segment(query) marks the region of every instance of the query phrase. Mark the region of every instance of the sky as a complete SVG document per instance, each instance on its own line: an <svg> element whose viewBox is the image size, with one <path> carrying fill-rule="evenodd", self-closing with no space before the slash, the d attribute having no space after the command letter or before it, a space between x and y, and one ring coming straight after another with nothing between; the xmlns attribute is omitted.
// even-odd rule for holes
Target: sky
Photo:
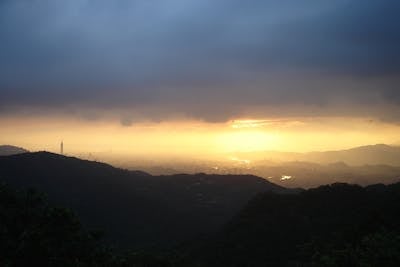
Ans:
<svg viewBox="0 0 400 267"><path fill-rule="evenodd" d="M57 0L2 0L0 4L0 143L11 143L35 150L54 150L62 138L72 151L103 150L166 153L204 153L240 150L280 150L305 151L346 148L362 144L399 142L400 102L399 74L400 66L400 18L397 13L400 8L400 2L385 0L299 0L295 1L277 0L219 0L162 0L131 1Z"/></svg>

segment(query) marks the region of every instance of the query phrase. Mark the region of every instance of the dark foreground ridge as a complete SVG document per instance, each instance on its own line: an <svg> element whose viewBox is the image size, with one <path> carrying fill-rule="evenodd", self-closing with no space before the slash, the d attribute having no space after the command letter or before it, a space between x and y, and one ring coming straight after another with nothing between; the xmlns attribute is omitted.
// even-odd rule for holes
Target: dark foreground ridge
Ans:
<svg viewBox="0 0 400 267"><path fill-rule="evenodd" d="M379 266L399 266L400 262L400 183L385 186L381 184L364 187L338 183L304 191L297 194L285 194L263 193L252 199L244 209L213 238L206 241L194 250L199 260L203 262L205 266Z"/></svg>
<svg viewBox="0 0 400 267"><path fill-rule="evenodd" d="M82 160L44 152L0 157L0 178L11 186L0 185L0 264L8 266L129 266L167 267L254 266L341 266L345 267L380 266L400 266L400 183L389 185L379 184L365 187L339 183L306 190L290 191L254 176L225 175L192 175L152 176L142 172L132 172L115 168L106 164ZM41 195L32 190L16 192L13 188L25 188L32 186L48 194L50 203ZM102 242L100 232L87 230L101 228L109 238ZM110 244L121 244L128 252L110 248ZM53 205L66 207L73 209L58 208Z"/></svg>
<svg viewBox="0 0 400 267"><path fill-rule="evenodd" d="M146 173L138 171L131 171L115 168L107 164L79 159L46 152L36 152L0 157L0 180L17 189L34 188L47 194L51 203L73 209L81 219L84 225L91 229L103 229L106 234L106 240L117 246L133 248L146 248L150 247L161 248L171 247L202 234L208 234L215 231L230 219L253 197L258 193L267 191L280 192L287 192L288 190L258 177L249 175L214 175L198 174L192 175L152 176Z"/></svg>

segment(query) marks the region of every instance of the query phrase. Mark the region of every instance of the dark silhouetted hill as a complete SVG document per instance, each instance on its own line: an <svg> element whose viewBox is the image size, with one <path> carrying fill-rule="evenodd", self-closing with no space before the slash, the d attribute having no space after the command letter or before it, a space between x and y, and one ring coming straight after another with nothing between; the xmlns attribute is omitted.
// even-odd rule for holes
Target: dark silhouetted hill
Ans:
<svg viewBox="0 0 400 267"><path fill-rule="evenodd" d="M5 156L18 154L25 153L29 152L29 151L23 148L9 145L0 145L0 156Z"/></svg>
<svg viewBox="0 0 400 267"><path fill-rule="evenodd" d="M260 194L249 202L243 210L212 239L205 242L201 248L197 248L198 257L203 259L204 266L399 266L400 260L400 183L387 186L381 184L370 186L364 188L356 185L340 184L334 184L288 195L269 193Z"/></svg>
<svg viewBox="0 0 400 267"><path fill-rule="evenodd" d="M100 228L107 233L108 240L125 247L135 248L142 247L167 247L192 238L198 235L212 232L225 223L244 206L246 202L258 193L267 191L286 192L284 188L257 177L249 175L212 175L200 174L192 175L152 176L144 172L119 169L103 163L88 161L46 152L36 152L0 157L0 181L6 182L17 189L31 187L48 194L49 200L53 204L67 207L75 211L82 220L83 224L92 229Z"/></svg>

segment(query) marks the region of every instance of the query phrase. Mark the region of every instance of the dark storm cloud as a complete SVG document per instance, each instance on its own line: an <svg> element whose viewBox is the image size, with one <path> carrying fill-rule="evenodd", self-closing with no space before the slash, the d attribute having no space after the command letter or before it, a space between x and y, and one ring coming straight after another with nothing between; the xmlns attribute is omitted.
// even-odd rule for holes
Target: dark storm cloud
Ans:
<svg viewBox="0 0 400 267"><path fill-rule="evenodd" d="M373 115L385 116L385 103L396 105L400 104L400 91L397 85L400 68L400 19L396 13L400 6L399 1L345 1L311 1L186 1L181 0L161 1L61 1L38 0L34 1L0 1L0 112L19 108L66 109L124 110L120 120L123 125L132 125L132 117L141 116L156 120L167 118L171 114L182 114L210 121L222 121L236 116L251 115L254 109L264 109L267 115L278 108L281 115L306 113L300 106L315 106L315 113L323 112L324 107L342 107L351 115L364 114L363 106L381 105L382 112Z"/></svg>

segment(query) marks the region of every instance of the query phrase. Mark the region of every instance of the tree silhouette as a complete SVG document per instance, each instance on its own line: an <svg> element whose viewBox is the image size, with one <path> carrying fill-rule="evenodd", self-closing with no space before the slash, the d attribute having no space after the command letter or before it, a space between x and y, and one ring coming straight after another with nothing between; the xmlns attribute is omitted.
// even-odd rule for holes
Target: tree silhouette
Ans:
<svg viewBox="0 0 400 267"><path fill-rule="evenodd" d="M44 195L31 189L26 191L15 191L3 184L0 187L0 266L107 266L113 258L109 250L100 243L101 236L101 232L91 232L84 230L79 221L70 209L50 207Z"/></svg>

